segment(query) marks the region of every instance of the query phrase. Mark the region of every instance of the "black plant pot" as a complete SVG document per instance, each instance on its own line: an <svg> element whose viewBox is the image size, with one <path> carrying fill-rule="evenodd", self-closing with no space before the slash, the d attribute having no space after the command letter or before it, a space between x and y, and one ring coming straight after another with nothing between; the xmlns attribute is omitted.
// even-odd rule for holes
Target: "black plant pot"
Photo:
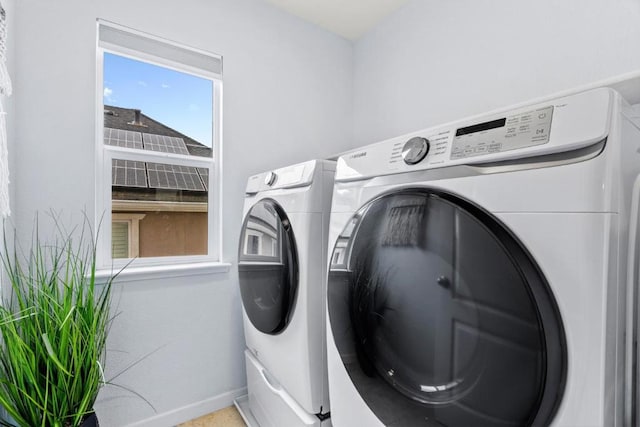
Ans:
<svg viewBox="0 0 640 427"><path fill-rule="evenodd" d="M80 425L80 427L99 427L99 424L98 419L94 411L93 413L92 413L86 417L84 419Z"/></svg>

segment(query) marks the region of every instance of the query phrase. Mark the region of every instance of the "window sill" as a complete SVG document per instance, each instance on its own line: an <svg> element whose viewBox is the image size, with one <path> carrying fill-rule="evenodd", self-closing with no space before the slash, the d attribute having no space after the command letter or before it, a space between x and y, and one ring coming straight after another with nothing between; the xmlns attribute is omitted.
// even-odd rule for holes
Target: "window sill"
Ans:
<svg viewBox="0 0 640 427"><path fill-rule="evenodd" d="M231 264L223 262L198 262L192 263L145 266L130 266L121 271L115 280L117 283L148 280L211 274L221 274L229 272ZM96 271L96 282L103 284L114 274L118 272L118 268L112 269L100 269Z"/></svg>

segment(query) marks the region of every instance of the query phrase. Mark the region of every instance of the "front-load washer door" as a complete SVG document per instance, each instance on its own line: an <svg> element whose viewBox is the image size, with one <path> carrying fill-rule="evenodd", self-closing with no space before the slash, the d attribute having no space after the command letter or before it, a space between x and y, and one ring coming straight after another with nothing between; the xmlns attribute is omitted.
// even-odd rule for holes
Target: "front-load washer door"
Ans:
<svg viewBox="0 0 640 427"><path fill-rule="evenodd" d="M518 240L501 222L484 210L452 194L422 188L401 190L381 196L366 205L354 215L338 238L332 255L328 286L328 311L333 338L348 375L365 402L382 423L391 426L514 426L549 425L562 398L566 374L566 349L564 332L557 307L547 282L532 257Z"/></svg>
<svg viewBox="0 0 640 427"><path fill-rule="evenodd" d="M284 211L273 199L263 199L255 204L246 215L241 233L239 248L239 280L243 306L250 321L255 328L266 334L278 334L286 328L294 311L298 284L298 259L294 235L288 218Z"/></svg>

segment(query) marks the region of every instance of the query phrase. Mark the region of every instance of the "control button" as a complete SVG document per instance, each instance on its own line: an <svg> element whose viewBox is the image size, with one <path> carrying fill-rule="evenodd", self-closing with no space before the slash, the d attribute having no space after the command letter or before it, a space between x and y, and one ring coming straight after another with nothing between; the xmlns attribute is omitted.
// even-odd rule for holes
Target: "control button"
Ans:
<svg viewBox="0 0 640 427"><path fill-rule="evenodd" d="M271 171L272 172L268 172L264 180L265 185L270 186L272 186L275 182L277 178L277 174Z"/></svg>
<svg viewBox="0 0 640 427"><path fill-rule="evenodd" d="M501 151L502 145L501 143L493 143L488 145L488 151L489 153L493 153Z"/></svg>
<svg viewBox="0 0 640 427"><path fill-rule="evenodd" d="M418 163L423 160L426 155L428 154L430 145L428 139L421 137L413 137L405 143L402 151L402 155L403 159L406 164L413 165Z"/></svg>

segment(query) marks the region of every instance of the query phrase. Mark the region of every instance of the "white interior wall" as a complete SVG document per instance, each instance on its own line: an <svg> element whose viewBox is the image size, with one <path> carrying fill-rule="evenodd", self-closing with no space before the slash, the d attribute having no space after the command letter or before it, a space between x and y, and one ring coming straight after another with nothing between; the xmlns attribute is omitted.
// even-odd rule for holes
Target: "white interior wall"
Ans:
<svg viewBox="0 0 640 427"><path fill-rule="evenodd" d="M355 145L367 144L441 123L524 101L640 69L640 3L636 0L544 0L533 2L502 0L461 0L457 1L413 0L354 44L354 123Z"/></svg>
<svg viewBox="0 0 640 427"><path fill-rule="evenodd" d="M260 0L186 0L181 2L72 0L21 0L15 3L17 21L12 34L17 42L15 68L15 134L12 139L14 200L14 219L22 236L28 236L35 211L58 210L65 221L79 221L83 209L93 218L94 208L95 62L95 22L98 17L188 45L218 53L224 56L224 95L223 260L234 263L229 274L186 276L182 278L128 282L116 290L120 313L111 330L109 347L127 353L109 353L108 370L113 373L145 354L158 350L120 377L116 382L141 394L155 406L157 414L140 399L118 388L105 387L97 407L102 426L121 426L147 419L142 425L172 425L183 419L230 404L232 396L245 386L242 322L235 262L246 178L256 172L342 151L352 142L352 44L276 9Z"/></svg>

